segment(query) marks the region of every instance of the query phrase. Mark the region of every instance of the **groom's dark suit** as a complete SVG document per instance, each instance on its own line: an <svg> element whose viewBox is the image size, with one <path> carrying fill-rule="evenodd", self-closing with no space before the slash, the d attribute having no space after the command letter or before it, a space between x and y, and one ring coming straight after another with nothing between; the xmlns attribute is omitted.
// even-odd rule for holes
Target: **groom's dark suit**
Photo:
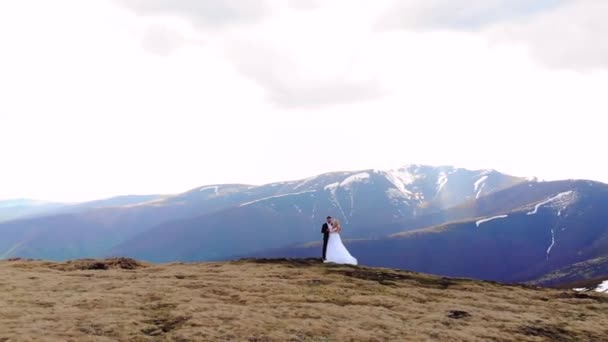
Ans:
<svg viewBox="0 0 608 342"><path fill-rule="evenodd" d="M321 233L323 234L323 250L322 255L324 261L326 258L327 245L328 243L330 233L329 228L327 223L324 223L322 227Z"/></svg>

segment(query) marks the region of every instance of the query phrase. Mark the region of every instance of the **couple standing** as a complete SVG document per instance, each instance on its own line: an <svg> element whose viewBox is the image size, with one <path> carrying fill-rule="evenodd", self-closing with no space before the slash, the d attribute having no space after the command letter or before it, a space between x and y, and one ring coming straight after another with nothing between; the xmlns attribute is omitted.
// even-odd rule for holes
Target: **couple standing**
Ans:
<svg viewBox="0 0 608 342"><path fill-rule="evenodd" d="M346 264L357 265L357 259L350 255L350 254L342 242L340 235L342 229L339 220L333 219L330 215L326 219L326 223L323 224L321 232L323 235L323 258L324 262L329 263Z"/></svg>

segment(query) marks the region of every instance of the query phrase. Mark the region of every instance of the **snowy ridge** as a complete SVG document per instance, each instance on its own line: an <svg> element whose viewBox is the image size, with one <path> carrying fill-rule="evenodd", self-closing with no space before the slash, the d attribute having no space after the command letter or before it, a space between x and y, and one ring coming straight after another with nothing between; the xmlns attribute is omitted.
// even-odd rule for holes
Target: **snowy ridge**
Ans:
<svg viewBox="0 0 608 342"><path fill-rule="evenodd" d="M393 180L400 186L398 187L405 189L405 185L409 185L415 182L420 176L409 172L407 168L400 168L402 169L385 171L385 174L390 175Z"/></svg>
<svg viewBox="0 0 608 342"><path fill-rule="evenodd" d="M487 175L484 175L474 183L474 191L477 192L481 184L486 181L488 177Z"/></svg>
<svg viewBox="0 0 608 342"><path fill-rule="evenodd" d="M437 182L438 188L437 193L439 193L446 184L448 181L448 177L446 173L445 172L441 172L438 178Z"/></svg>
<svg viewBox="0 0 608 342"><path fill-rule="evenodd" d="M488 179L488 175L484 175L474 183L474 192L476 192L476 194L475 198L478 199L486 183L484 182Z"/></svg>
<svg viewBox="0 0 608 342"><path fill-rule="evenodd" d="M295 190L300 188L306 185L317 178L319 177L317 176L312 176L314 177L310 177L303 180L297 185L293 188Z"/></svg>
<svg viewBox="0 0 608 342"><path fill-rule="evenodd" d="M337 190L341 184L336 182L328 185L324 188L325 190L330 192L330 200L335 207L338 208L343 217L345 221L345 223L349 223L346 215L336 195Z"/></svg>
<svg viewBox="0 0 608 342"><path fill-rule="evenodd" d="M404 177L400 177L404 175L396 171L381 172L389 182L396 188L397 192L392 191L388 194L391 198L395 198L399 197L409 199L413 199L414 195L411 191L407 189L406 185L411 184L415 179L409 173Z"/></svg>
<svg viewBox="0 0 608 342"><path fill-rule="evenodd" d="M342 187L349 188L355 183L362 182L367 180L371 177L368 173L364 172L363 173L359 173L348 177L341 182L340 185Z"/></svg>
<svg viewBox="0 0 608 342"><path fill-rule="evenodd" d="M216 196L217 194L218 196L219 190L219 186L208 186L206 187L200 188L199 191L201 192L207 190L213 189Z"/></svg>
<svg viewBox="0 0 608 342"><path fill-rule="evenodd" d="M340 185L340 183L338 182L333 183L329 184L324 187L324 190L335 191Z"/></svg>
<svg viewBox="0 0 608 342"><path fill-rule="evenodd" d="M402 184L404 185L408 185L414 183L418 177L414 174L410 172L407 169L403 168L402 169L394 170L387 171L387 173L391 175Z"/></svg>
<svg viewBox="0 0 608 342"><path fill-rule="evenodd" d="M478 228L481 224L497 219L506 218L509 216L507 215L500 215L492 217L484 219L483 219L476 221L476 225Z"/></svg>
<svg viewBox="0 0 608 342"><path fill-rule="evenodd" d="M313 193L317 191L315 190L308 190L310 191L306 191L295 193L283 194L279 195L271 196L240 204L240 207L246 206L252 204L259 202L264 201L271 199L284 197L293 196L299 195L307 193Z"/></svg>
<svg viewBox="0 0 608 342"><path fill-rule="evenodd" d="M350 216L352 217L354 210L354 185L367 182L370 178L370 174L366 172L361 172L347 177L340 182L336 182L326 185L323 189L330 192L330 200L335 207L340 211L346 223L348 223L348 218L339 201L337 195L337 191L339 187L350 191ZM303 183L297 186L300 187ZM305 181L309 182L310 180Z"/></svg>
<svg viewBox="0 0 608 342"><path fill-rule="evenodd" d="M553 204L550 206L560 208L559 212L561 216L561 211L565 209L569 204L573 203L576 199L576 193L571 190L564 192L560 193L557 195L535 205L534 209L526 214L529 215L533 215L537 213L540 207L549 204Z"/></svg>

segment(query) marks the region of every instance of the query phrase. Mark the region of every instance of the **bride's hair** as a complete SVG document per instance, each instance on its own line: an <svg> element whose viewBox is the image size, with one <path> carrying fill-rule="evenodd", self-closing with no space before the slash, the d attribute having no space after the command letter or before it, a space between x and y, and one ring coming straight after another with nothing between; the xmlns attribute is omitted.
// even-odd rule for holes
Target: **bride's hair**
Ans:
<svg viewBox="0 0 608 342"><path fill-rule="evenodd" d="M339 220L337 219L333 219L332 222L332 226L339 231L340 229L341 231L341 224Z"/></svg>

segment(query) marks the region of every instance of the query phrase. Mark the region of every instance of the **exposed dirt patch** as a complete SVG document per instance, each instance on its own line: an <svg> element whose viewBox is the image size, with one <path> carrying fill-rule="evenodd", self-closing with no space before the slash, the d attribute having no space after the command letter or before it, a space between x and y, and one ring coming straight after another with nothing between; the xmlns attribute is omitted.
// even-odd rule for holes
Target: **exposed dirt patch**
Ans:
<svg viewBox="0 0 608 342"><path fill-rule="evenodd" d="M99 336L111 336L113 333L112 329L104 328L103 325L97 324L83 324L77 329L81 332L88 335Z"/></svg>
<svg viewBox="0 0 608 342"><path fill-rule="evenodd" d="M422 286L434 288L445 289L458 283L448 278L426 277L412 273L400 272L378 269L356 268L352 269L342 269L330 270L331 273L337 273L349 277L366 280L375 281L382 285L393 286L397 285L398 282L409 281L417 283Z"/></svg>
<svg viewBox="0 0 608 342"><path fill-rule="evenodd" d="M471 316L468 312L459 310L452 310L448 312L448 317L451 318L456 319L460 319L467 318Z"/></svg>
<svg viewBox="0 0 608 342"><path fill-rule="evenodd" d="M301 259L279 258L275 259L257 258L252 259L241 259L235 262L240 263L246 262L244 263L265 264L272 264L294 266L300 267L305 266L317 266L323 263L321 258L305 258Z"/></svg>
<svg viewBox="0 0 608 342"><path fill-rule="evenodd" d="M308 285L317 286L324 285L328 285L332 282L324 279L311 279L306 282Z"/></svg>
<svg viewBox="0 0 608 342"><path fill-rule="evenodd" d="M552 325L531 324L529 325L525 325L520 327L520 333L524 335L530 336L541 337L545 338L549 341L562 342L573 341L577 341L576 337L571 335L567 330L558 326Z"/></svg>
<svg viewBox="0 0 608 342"><path fill-rule="evenodd" d="M129 258L111 258L109 259L104 259L100 260L94 259L81 259L68 261L64 263L53 263L48 266L50 268L63 271L86 270L101 270L118 269L133 270L139 268L146 267L145 263Z"/></svg>
<svg viewBox="0 0 608 342"><path fill-rule="evenodd" d="M167 317L151 319L144 322L152 325L152 327L143 328L141 332L149 336L158 336L163 334L177 329L187 322L191 317L178 316L180 317Z"/></svg>
<svg viewBox="0 0 608 342"><path fill-rule="evenodd" d="M608 299L605 295L589 293L583 293L570 291L568 292L563 292L558 295L557 294L557 298L562 299L573 299L586 300L590 300L603 303L608 303Z"/></svg>

